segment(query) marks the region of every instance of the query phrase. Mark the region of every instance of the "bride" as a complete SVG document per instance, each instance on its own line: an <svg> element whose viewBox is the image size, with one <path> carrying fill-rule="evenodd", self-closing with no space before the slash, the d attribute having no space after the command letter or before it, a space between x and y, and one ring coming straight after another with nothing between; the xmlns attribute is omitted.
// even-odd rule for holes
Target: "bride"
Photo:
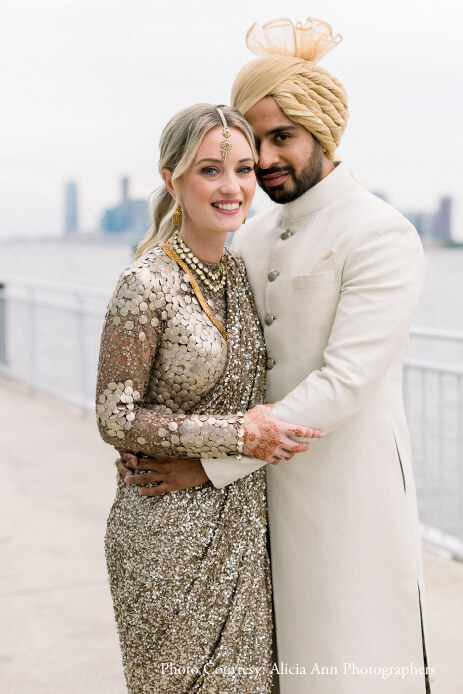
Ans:
<svg viewBox="0 0 463 694"><path fill-rule="evenodd" d="M319 431L289 424L272 417L271 408L264 406L265 350L261 328L242 260L224 247L227 235L244 223L255 189L254 165L257 159L253 132L239 112L231 108L199 104L180 112L165 126L160 143L160 170L165 184L155 199L153 227L137 252L136 261L123 272L109 304L102 335L97 388L97 415L100 434L108 444L147 455L198 458L249 455L273 463L307 449L310 444L293 438L320 436ZM203 477L196 487L151 497L148 488L121 483L109 516L105 543L109 577L129 694L179 694L193 692L270 693L272 662L271 646L272 628L264 472L263 468L219 490Z"/></svg>

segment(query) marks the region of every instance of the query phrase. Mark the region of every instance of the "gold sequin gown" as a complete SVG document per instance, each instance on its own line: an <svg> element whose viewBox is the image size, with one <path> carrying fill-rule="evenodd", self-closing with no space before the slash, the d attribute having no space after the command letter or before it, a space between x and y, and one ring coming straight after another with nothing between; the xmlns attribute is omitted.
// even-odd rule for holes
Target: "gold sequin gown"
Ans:
<svg viewBox="0 0 463 694"><path fill-rule="evenodd" d="M270 690L272 618L268 555L266 549L265 472L261 469L220 490L209 484L156 497L140 496L135 485L120 485L109 516L105 543L108 569L129 694L186 694L194 691L206 694L268 694ZM215 294L201 285L203 294L228 333L225 341L196 299L188 276L159 246L131 265L122 275L109 304L102 337L97 390L97 418L103 440L122 449L182 457L203 458L237 454L242 433L242 412L264 401L265 351L262 332L241 258L226 249L226 287Z"/></svg>

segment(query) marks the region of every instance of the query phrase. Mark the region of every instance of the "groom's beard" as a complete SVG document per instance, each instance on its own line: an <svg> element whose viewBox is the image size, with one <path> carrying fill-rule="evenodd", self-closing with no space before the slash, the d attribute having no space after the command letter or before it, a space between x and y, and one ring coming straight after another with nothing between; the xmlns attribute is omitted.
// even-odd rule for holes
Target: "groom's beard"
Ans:
<svg viewBox="0 0 463 694"><path fill-rule="evenodd" d="M314 147L310 159L299 175L296 175L294 168L290 166L280 167L274 167L267 169L258 169L256 175L260 186L269 196L274 202L281 203L286 203L295 200L321 180L323 163L321 145L314 139ZM272 187L267 185L265 181L262 177L269 174L287 172L290 174L281 185Z"/></svg>

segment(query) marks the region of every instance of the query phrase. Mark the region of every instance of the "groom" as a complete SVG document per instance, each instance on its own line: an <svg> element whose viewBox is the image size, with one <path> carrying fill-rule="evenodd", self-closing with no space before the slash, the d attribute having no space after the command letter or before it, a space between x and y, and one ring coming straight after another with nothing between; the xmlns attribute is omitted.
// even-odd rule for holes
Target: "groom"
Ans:
<svg viewBox="0 0 463 694"><path fill-rule="evenodd" d="M325 23L312 20L306 27L292 26L289 20L279 20L261 28L255 25L248 35L248 45L262 56L245 65L233 84L232 101L254 127L260 142L259 183L277 205L250 220L237 234L232 247L244 258L264 329L267 348L267 400L276 403L273 414L280 419L320 428L327 434L306 452L276 466L267 466L269 522L281 694L424 694L426 659L421 603L423 598L420 543L409 439L401 395L402 360L411 320L423 279L423 254L417 233L404 217L356 183L346 166L334 158L348 119L347 100L343 85L316 61L339 40ZM149 480L164 483L145 492L154 494L210 481L220 488L264 464L256 459L144 462L138 468L154 470ZM127 483L141 483L140 477L128 474Z"/></svg>

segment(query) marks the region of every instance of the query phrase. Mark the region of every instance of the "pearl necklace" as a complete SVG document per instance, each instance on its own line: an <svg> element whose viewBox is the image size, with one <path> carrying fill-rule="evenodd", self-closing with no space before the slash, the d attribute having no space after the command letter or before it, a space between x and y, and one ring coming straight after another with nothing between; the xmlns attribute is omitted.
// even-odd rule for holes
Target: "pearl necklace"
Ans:
<svg viewBox="0 0 463 694"><path fill-rule="evenodd" d="M180 237L177 232L172 239L172 246L174 250L185 263L208 288L215 293L224 287L226 282L224 255L223 254L216 272L206 266L193 254L191 250Z"/></svg>

